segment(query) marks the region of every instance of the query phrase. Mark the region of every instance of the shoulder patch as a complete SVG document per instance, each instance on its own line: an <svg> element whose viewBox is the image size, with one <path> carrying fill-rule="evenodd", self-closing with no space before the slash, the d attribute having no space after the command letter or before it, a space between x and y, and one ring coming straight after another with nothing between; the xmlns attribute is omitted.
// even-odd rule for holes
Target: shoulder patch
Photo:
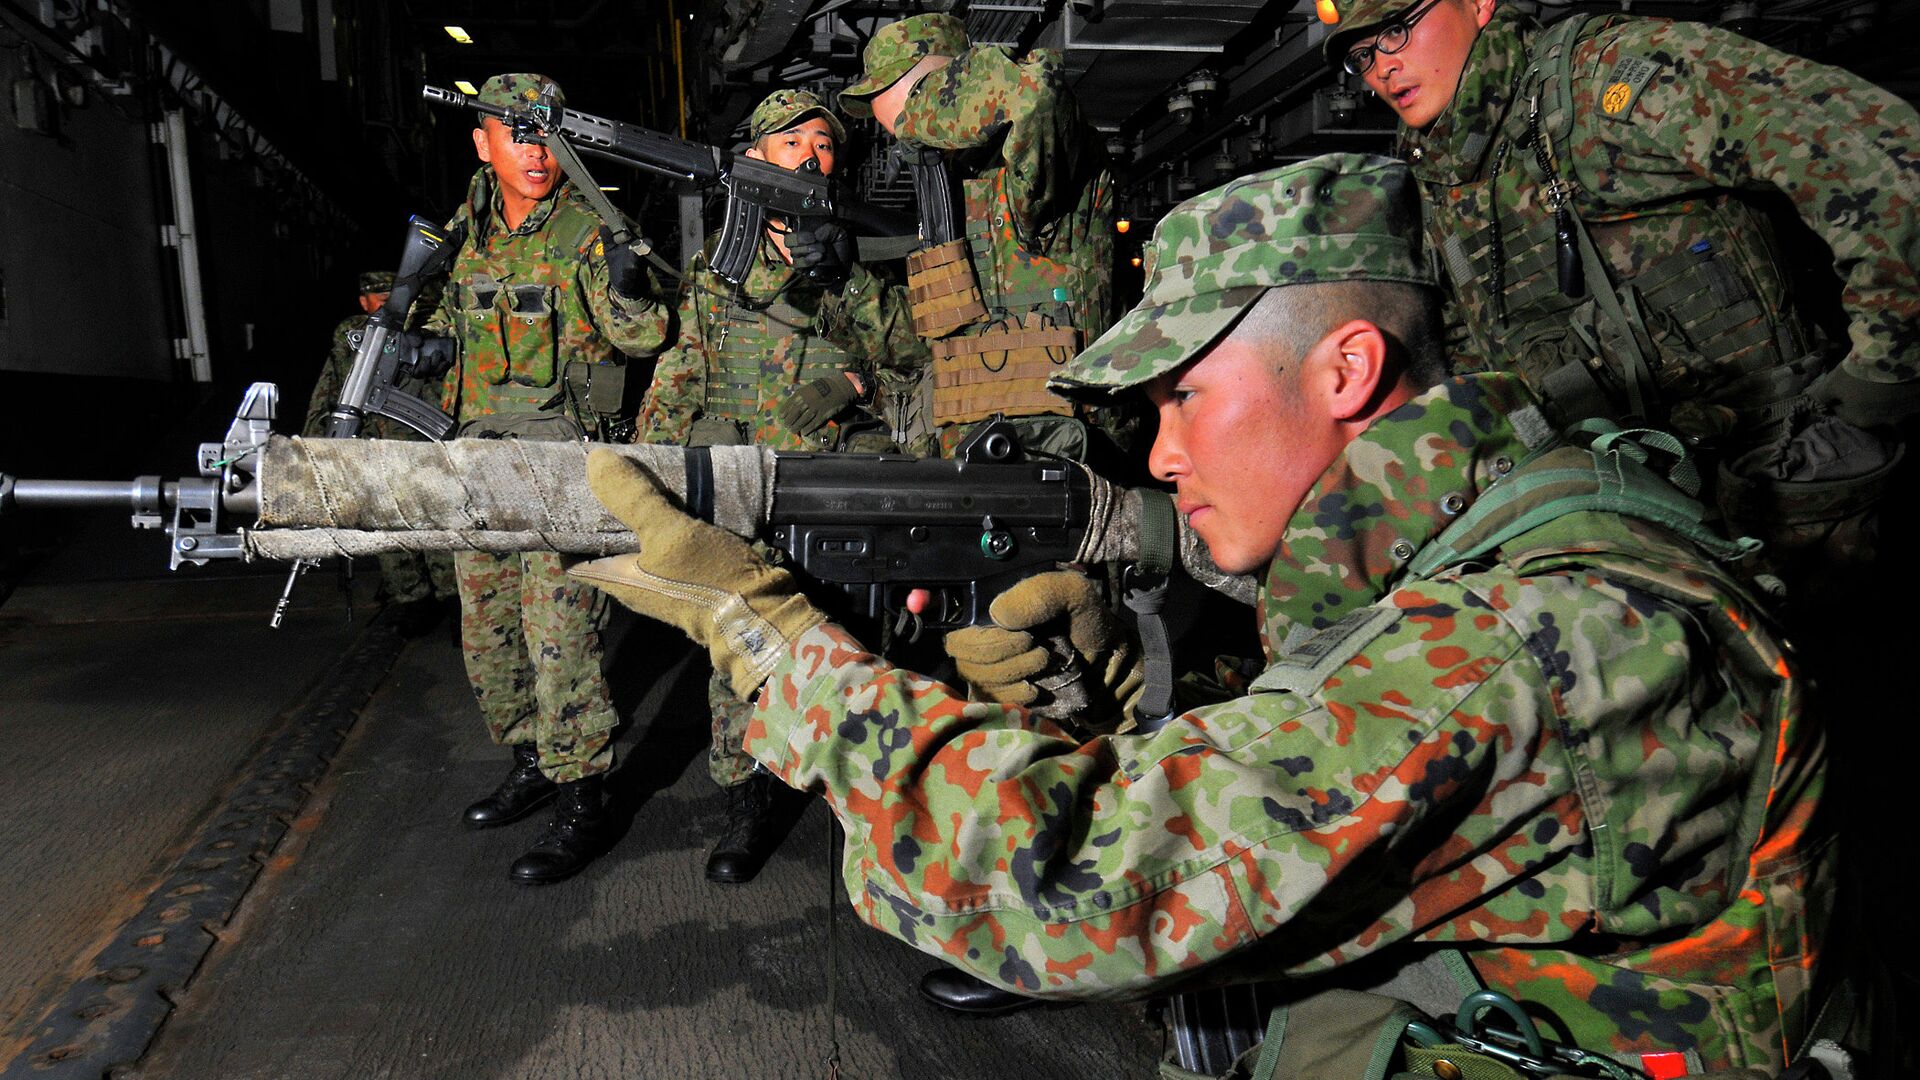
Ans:
<svg viewBox="0 0 1920 1080"><path fill-rule="evenodd" d="M1397 607L1376 605L1353 612L1332 625L1310 636L1282 654L1251 684L1251 691L1280 691L1307 694L1317 691L1327 680L1400 619L1403 612Z"/></svg>
<svg viewBox="0 0 1920 1080"><path fill-rule="evenodd" d="M1600 99L1600 114L1614 120L1629 120L1634 103L1647 85L1663 66L1657 61L1642 56L1622 56L1607 78Z"/></svg>

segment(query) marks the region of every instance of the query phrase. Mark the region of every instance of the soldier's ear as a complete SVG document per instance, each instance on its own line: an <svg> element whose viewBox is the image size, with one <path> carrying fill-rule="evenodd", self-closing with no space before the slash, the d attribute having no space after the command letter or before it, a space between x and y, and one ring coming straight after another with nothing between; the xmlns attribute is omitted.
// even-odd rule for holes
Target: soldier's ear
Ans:
<svg viewBox="0 0 1920 1080"><path fill-rule="evenodd" d="M1484 28L1491 20L1499 0L1474 0L1474 14L1477 27Z"/></svg>
<svg viewBox="0 0 1920 1080"><path fill-rule="evenodd" d="M482 127L476 127L472 133L474 146L479 160L483 163L491 164L491 155L486 130Z"/></svg>
<svg viewBox="0 0 1920 1080"><path fill-rule="evenodd" d="M1325 391L1330 418L1342 421L1360 421L1370 419L1389 377L1387 343L1379 327L1368 320L1350 320L1324 337L1316 350L1327 357Z"/></svg>

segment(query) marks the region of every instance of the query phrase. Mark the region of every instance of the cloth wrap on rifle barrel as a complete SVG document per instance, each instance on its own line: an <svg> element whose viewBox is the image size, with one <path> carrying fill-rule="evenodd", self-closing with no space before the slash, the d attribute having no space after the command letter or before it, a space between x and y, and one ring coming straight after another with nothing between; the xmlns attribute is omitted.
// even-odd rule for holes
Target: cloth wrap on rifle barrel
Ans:
<svg viewBox="0 0 1920 1080"><path fill-rule="evenodd" d="M440 443L362 439L342 440L273 436L256 467L260 509L257 525L243 533L248 557L285 560L407 551L474 550L497 552L536 550L598 556L638 551L634 535L593 497L584 477L588 445L574 442L498 439L457 439ZM689 450L671 446L594 444L638 462L681 507L711 508L700 516L742 537L762 536L776 498L779 456L769 450L744 445ZM1087 534L1077 562L1128 562L1138 557L1141 495L1092 476ZM1180 561L1196 580L1251 604L1252 579L1230 577L1214 568L1203 545L1182 522Z"/></svg>

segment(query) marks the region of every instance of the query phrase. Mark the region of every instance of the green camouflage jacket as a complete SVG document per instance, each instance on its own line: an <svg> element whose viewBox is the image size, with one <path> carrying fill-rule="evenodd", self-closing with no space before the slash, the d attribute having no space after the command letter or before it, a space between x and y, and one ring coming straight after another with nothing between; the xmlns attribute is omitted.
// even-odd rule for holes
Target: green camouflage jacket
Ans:
<svg viewBox="0 0 1920 1080"><path fill-rule="evenodd" d="M574 419L591 431L597 415L617 414L626 354L644 356L659 351L667 342L671 309L662 300L623 300L610 291L605 257L598 236L600 218L566 180L514 230L504 230L502 204L487 166L474 174L467 199L448 227L464 223L469 233L452 266L447 290L428 327L458 338L461 357L447 377L442 407L463 423L494 414L545 412Z"/></svg>
<svg viewBox="0 0 1920 1080"><path fill-rule="evenodd" d="M949 151L963 182L970 239L974 241L976 270L991 312L996 294L1010 311L1064 302L1071 322L1091 341L1110 325L1113 185L1104 155L1065 81L1064 62L1056 50L1037 49L1018 62L999 47L976 47L921 81L903 107L897 133L902 140ZM976 224L990 229L977 237L971 235Z"/></svg>
<svg viewBox="0 0 1920 1080"><path fill-rule="evenodd" d="M350 336L366 325L371 318L370 314L360 313L345 317L335 328L328 357L310 397L308 411L300 432L308 437L324 436L330 425L330 414L351 371L356 351ZM372 438L419 439L424 437L405 424L378 415L367 418L365 434ZM432 402L435 389L418 380L409 380L400 388L427 401Z"/></svg>
<svg viewBox="0 0 1920 1080"><path fill-rule="evenodd" d="M638 442L685 444L697 419L711 417L744 424L750 442L784 451L822 448L782 428L774 416L781 402L798 386L824 375L850 368L873 378L878 370L913 369L925 364L926 348L913 329L904 288L857 263L841 293L828 292L795 275L769 238L764 240L743 284L735 288L710 271L705 250L690 263L679 299L678 338L658 359L640 414ZM725 372L733 375L729 386L720 390L711 383ZM816 436L833 437L824 428Z"/></svg>
<svg viewBox="0 0 1920 1080"><path fill-rule="evenodd" d="M1798 716L1798 684L1745 600L1695 549L1649 523L1585 511L1527 528L1490 554L1415 581L1404 570L1490 484L1540 475L1518 431L1547 431L1514 375L1477 375L1438 386L1380 420L1348 446L1301 504L1262 591L1272 661L1248 697L1187 712L1155 734L1078 740L1014 707L968 702L957 690L889 666L831 623L805 634L762 691L746 748L792 786L823 792L847 832L844 877L859 914L872 925L999 985L1059 998L1139 996L1190 981L1312 976L1410 942L1461 947L1487 982L1559 1015L1578 1043L1619 1053L1696 1049L1705 1067L1783 1064L1783 1047L1804 1029L1823 860L1807 824L1820 790L1822 747Z"/></svg>
<svg viewBox="0 0 1920 1080"><path fill-rule="evenodd" d="M1635 283L1654 345L1656 382L1674 401L1729 396L1737 409L1755 394L1739 378L1801 357L1810 342L1761 206L1781 196L1832 249L1849 321L1850 351L1816 391L1858 424L1899 418L1920 402L1920 194L1920 115L1899 99L1842 70L1798 59L1715 27L1640 17L1609 16L1586 23L1559 69L1568 72L1571 117L1553 117L1553 93L1538 94L1557 169L1617 283ZM1479 36L1452 104L1425 132L1402 130L1402 150L1422 183L1437 264L1449 276L1466 349L1491 366L1537 375L1558 341L1576 333L1555 281L1552 213L1542 206L1540 161L1526 134L1535 85L1524 76L1549 34L1502 8Z"/></svg>

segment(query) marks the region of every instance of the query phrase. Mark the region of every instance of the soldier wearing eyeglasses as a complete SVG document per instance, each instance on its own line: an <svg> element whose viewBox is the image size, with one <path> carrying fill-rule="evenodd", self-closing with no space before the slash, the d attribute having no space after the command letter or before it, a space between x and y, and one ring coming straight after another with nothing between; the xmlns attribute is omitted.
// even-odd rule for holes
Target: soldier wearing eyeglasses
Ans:
<svg viewBox="0 0 1920 1080"><path fill-rule="evenodd" d="M1905 102L1841 70L1805 61L1715 27L1623 15L1577 16L1543 28L1496 0L1320 0L1328 57L1377 93L1402 120L1400 148L1422 187L1431 243L1452 305L1449 324L1470 363L1524 374L1566 423L1598 415L1670 428L1718 464L1714 495L1737 527L1768 539L1776 573L1822 559L1863 562L1872 555L1871 514L1899 452L1890 427L1920 406L1920 156L1920 116ZM1845 313L1845 339L1831 341L1812 321L1769 213L1788 206L1831 247Z"/></svg>

